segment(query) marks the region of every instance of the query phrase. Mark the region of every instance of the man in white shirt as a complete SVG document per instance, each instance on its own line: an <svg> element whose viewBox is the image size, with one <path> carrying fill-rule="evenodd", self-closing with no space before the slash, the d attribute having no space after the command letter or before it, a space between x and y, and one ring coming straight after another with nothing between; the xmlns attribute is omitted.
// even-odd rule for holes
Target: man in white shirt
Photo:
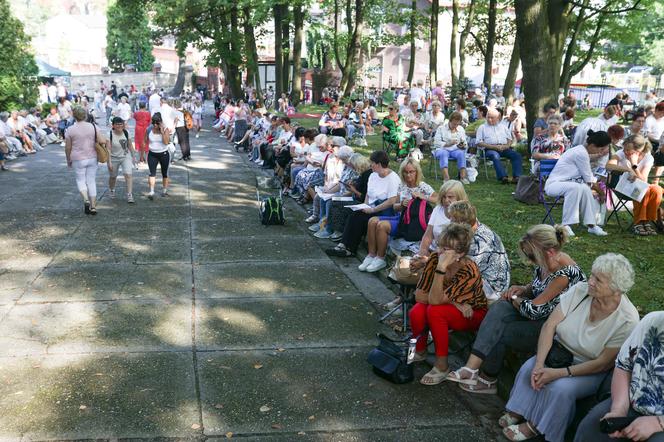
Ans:
<svg viewBox="0 0 664 442"><path fill-rule="evenodd" d="M56 103L57 99L57 89L55 85L54 84L50 84L47 89L48 97L48 101L51 103Z"/></svg>
<svg viewBox="0 0 664 442"><path fill-rule="evenodd" d="M132 112L130 106L127 101L127 97L122 97L120 102L117 106L115 113L118 117L122 118L126 125L131 117Z"/></svg>
<svg viewBox="0 0 664 442"><path fill-rule="evenodd" d="M410 88L410 100L411 104L414 101L418 103L418 109L425 110L426 98L426 93L423 87L425 83L421 80L418 80L415 87Z"/></svg>
<svg viewBox="0 0 664 442"><path fill-rule="evenodd" d="M161 98L155 89L150 96L149 101L149 108L151 115L153 115L157 112L160 112L161 102Z"/></svg>
<svg viewBox="0 0 664 442"><path fill-rule="evenodd" d="M493 162L494 167L498 180L505 184L510 182L505 169L501 162L500 158L508 158L512 165L512 183L516 183L522 172L522 156L511 148L513 139L512 135L508 127L500 123L500 113L494 109L489 109L487 113L487 121L478 128L476 135L477 147L483 148L485 157Z"/></svg>
<svg viewBox="0 0 664 442"><path fill-rule="evenodd" d="M588 131L593 130L594 132L601 131L607 131L608 127L609 127L617 122L617 117L615 116L616 108L613 106L607 106L604 110L603 114L597 117L590 117L585 119L577 126L573 140L572 146L582 145L585 144Z"/></svg>
<svg viewBox="0 0 664 442"><path fill-rule="evenodd" d="M661 137L664 132L664 101L658 103L655 107L653 114L652 114L646 118L644 127L644 131L647 135L648 138L653 145L657 146Z"/></svg>
<svg viewBox="0 0 664 442"><path fill-rule="evenodd" d="M173 107L171 106L166 98L162 98L159 111L162 118L162 122L163 126L169 130L171 134L175 134L175 116Z"/></svg>

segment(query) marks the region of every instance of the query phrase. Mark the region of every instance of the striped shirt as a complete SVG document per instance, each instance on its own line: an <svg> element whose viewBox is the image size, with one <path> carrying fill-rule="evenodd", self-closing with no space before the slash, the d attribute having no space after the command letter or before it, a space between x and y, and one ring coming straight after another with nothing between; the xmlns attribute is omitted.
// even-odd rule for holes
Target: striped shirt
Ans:
<svg viewBox="0 0 664 442"><path fill-rule="evenodd" d="M449 303L469 304L474 309L487 308L487 299L483 292L482 278L478 267L472 259L465 257L459 261L454 263L447 268L443 283L443 289ZM438 264L438 253L434 252L430 256L426 264L416 288L422 291L428 293L432 286L436 268Z"/></svg>

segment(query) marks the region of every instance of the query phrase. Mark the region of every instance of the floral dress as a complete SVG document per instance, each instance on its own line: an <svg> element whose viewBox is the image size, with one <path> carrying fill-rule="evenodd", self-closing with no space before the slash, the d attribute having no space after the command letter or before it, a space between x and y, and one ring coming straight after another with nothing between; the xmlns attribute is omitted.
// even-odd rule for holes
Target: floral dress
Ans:
<svg viewBox="0 0 664 442"><path fill-rule="evenodd" d="M396 121L386 117L381 124L389 130L382 135L385 141L392 144L396 144L398 149L397 156L401 157L406 155L414 148L415 141L408 132L405 131L406 127L405 120L402 115L399 115Z"/></svg>
<svg viewBox="0 0 664 442"><path fill-rule="evenodd" d="M631 379L629 387L629 396L631 407L635 411L643 415L652 416L659 416L664 415L664 364L664 312L659 311L648 314L639 323L622 346L616 361L616 367L631 373Z"/></svg>
<svg viewBox="0 0 664 442"><path fill-rule="evenodd" d="M570 142L566 137L561 135L551 138L548 134L544 134L535 138L531 144L531 153L552 154L562 155L570 146ZM535 161L533 171L536 174L539 170L539 161Z"/></svg>

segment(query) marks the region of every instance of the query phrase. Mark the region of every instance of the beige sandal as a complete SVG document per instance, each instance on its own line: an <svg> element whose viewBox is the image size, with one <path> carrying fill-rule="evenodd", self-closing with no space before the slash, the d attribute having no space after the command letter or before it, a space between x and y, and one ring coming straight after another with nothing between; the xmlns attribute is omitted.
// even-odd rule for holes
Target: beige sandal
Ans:
<svg viewBox="0 0 664 442"><path fill-rule="evenodd" d="M507 427L503 429L503 433L506 438L511 441L518 442L529 440L540 436L540 433L536 429L531 426L530 422L523 422L525 423L512 425ZM522 431L522 427L524 424L526 428L531 434L527 434ZM511 436L507 433L512 433Z"/></svg>
<svg viewBox="0 0 664 442"><path fill-rule="evenodd" d="M467 392L477 394L490 394L494 395L497 394L497 380L490 381L478 376L476 380L476 385L460 383L460 388Z"/></svg>
<svg viewBox="0 0 664 442"><path fill-rule="evenodd" d="M476 385L478 381L478 369L471 369L467 367L463 366L457 370L450 372L447 377L447 381L455 382L461 384L472 385ZM463 377L462 372L470 373L470 377Z"/></svg>
<svg viewBox="0 0 664 442"><path fill-rule="evenodd" d="M443 371L439 370L435 365L432 369L421 378L420 383L424 385L436 385L441 383L446 380L449 370Z"/></svg>
<svg viewBox="0 0 664 442"><path fill-rule="evenodd" d="M509 412L505 412L498 421L498 423L501 428L505 428L513 425L517 425L523 422L523 418L518 418L514 416L510 413Z"/></svg>

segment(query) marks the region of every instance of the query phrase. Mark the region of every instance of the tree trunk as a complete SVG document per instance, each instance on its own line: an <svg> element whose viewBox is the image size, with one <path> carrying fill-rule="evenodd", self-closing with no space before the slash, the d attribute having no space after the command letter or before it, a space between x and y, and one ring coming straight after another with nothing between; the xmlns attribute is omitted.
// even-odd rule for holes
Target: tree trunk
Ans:
<svg viewBox="0 0 664 442"><path fill-rule="evenodd" d="M440 0L432 0L430 27L430 37L429 60L429 70L430 84L432 88L437 79L437 61L438 39L438 29L440 9Z"/></svg>
<svg viewBox="0 0 664 442"><path fill-rule="evenodd" d="M184 56L179 56L178 71L175 85L174 86L170 93L173 96L179 96L182 92L184 87L185 81L185 74L186 74L185 70L186 60Z"/></svg>
<svg viewBox="0 0 664 442"><path fill-rule="evenodd" d="M262 98L262 94L260 80L260 75L258 71L258 58L255 38L254 27L251 21L251 12L249 7L245 6L243 9L243 14L244 18L243 23L243 27L245 35L245 47L247 63L247 84L253 84L256 91L256 95L258 99Z"/></svg>
<svg viewBox="0 0 664 442"><path fill-rule="evenodd" d="M570 5L566 0L515 0L515 11L517 31L523 74L522 86L524 90L527 119L528 138L532 140L533 125L538 115L539 111L545 103L556 101L560 79L560 69L564 45L568 32L568 17Z"/></svg>
<svg viewBox="0 0 664 442"><path fill-rule="evenodd" d="M415 42L416 38L416 24L417 4L417 0L412 0L411 8L410 27L410 53L409 68L408 73L407 80L412 86L413 80L415 67L416 55L416 46Z"/></svg>
<svg viewBox="0 0 664 442"><path fill-rule="evenodd" d="M472 28L474 22L476 9L476 0L471 0L467 10L467 18L466 25L464 29L460 35L459 42L459 80L461 81L465 79L465 50L466 42Z"/></svg>
<svg viewBox="0 0 664 442"><path fill-rule="evenodd" d="M591 40L591 44L582 59L574 63L570 69L568 75L565 79L565 82L560 85L565 88L567 94L571 80L575 75L579 74L592 58L595 49L600 39L600 32L606 18L606 15L603 14L599 16L597 25Z"/></svg>
<svg viewBox="0 0 664 442"><path fill-rule="evenodd" d="M484 71L483 82L491 91L492 81L492 67L496 37L496 26L497 4L497 0L490 0L489 4L488 21L488 31L484 64Z"/></svg>
<svg viewBox="0 0 664 442"><path fill-rule="evenodd" d="M285 4L282 7L282 24L281 28L282 38L281 36L283 61L282 70L282 81L283 79L282 89L284 93L288 93L290 89L291 54L290 47L290 20L288 6L289 5Z"/></svg>
<svg viewBox="0 0 664 442"><path fill-rule="evenodd" d="M452 0L452 26L450 42L450 61L451 75L452 85L456 85L458 81L458 70L457 47L457 37L459 25L459 0Z"/></svg>
<svg viewBox="0 0 664 442"><path fill-rule="evenodd" d="M239 41L231 38L229 41L229 49L231 54L233 55L228 62L228 70L229 76L228 81L232 96L237 99L243 97L242 84L242 72L240 68L241 58L240 54L241 52ZM230 9L230 28L231 32L235 33L239 32L239 18L237 5L233 5Z"/></svg>
<svg viewBox="0 0 664 442"><path fill-rule="evenodd" d="M572 62L572 58L577 46L577 41L579 33L586 19L585 15L586 11L585 5L588 5L588 0L585 0L575 20L571 35L565 53L565 55L562 66L562 72L560 78L560 86L565 88L565 95L568 91L568 87L570 76L570 71Z"/></svg>
<svg viewBox="0 0 664 442"><path fill-rule="evenodd" d="M364 0L355 0L355 18L354 29L350 39L350 43L348 49L346 61L346 82L343 89L345 98L350 96L355 85L358 70L360 66L361 50L361 39L364 29Z"/></svg>
<svg viewBox="0 0 664 442"><path fill-rule="evenodd" d="M274 34L275 38L274 45L275 73L275 103L278 98L280 98L283 91L283 66L282 43L281 23L282 21L282 6L276 2L273 7L274 23Z"/></svg>
<svg viewBox="0 0 664 442"><path fill-rule="evenodd" d="M293 83L291 98L294 106L296 106L300 103L302 91L302 78L301 74L302 68L302 63L301 56L304 37L304 13L301 4L296 4L293 9L294 34L293 57Z"/></svg>
<svg viewBox="0 0 664 442"><path fill-rule="evenodd" d="M509 104L514 96L516 77L520 61L519 41L516 37L514 43L506 78L503 89L503 94L505 98L507 104Z"/></svg>

